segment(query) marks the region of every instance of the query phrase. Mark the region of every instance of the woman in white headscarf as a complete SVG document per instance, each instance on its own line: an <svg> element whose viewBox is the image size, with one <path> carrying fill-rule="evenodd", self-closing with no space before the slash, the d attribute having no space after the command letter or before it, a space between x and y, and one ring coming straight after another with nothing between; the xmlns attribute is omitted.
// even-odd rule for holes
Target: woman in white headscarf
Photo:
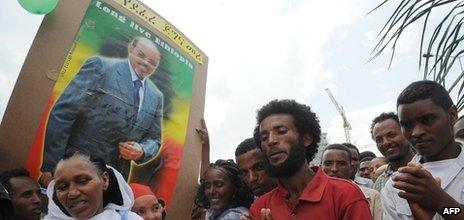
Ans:
<svg viewBox="0 0 464 220"><path fill-rule="evenodd" d="M57 165L54 174L54 180L48 185L47 194L49 198L49 211L45 219L56 220L88 219L91 220L143 220L140 216L130 211L134 200L132 192L120 173L110 167L107 167L104 161L98 158L92 158L86 155L81 154L67 153L63 159Z"/></svg>

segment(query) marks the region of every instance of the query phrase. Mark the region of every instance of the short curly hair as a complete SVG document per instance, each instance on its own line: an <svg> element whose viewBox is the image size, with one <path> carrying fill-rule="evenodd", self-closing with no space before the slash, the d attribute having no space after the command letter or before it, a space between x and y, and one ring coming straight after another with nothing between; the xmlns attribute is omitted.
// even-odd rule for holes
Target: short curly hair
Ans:
<svg viewBox="0 0 464 220"><path fill-rule="evenodd" d="M405 88L400 94L397 99L397 106L404 104L410 104L414 102L422 100L429 99L436 105L442 108L447 111L454 105L452 100L447 90L443 86L436 82L428 80L417 81L412 83Z"/></svg>
<svg viewBox="0 0 464 220"><path fill-rule="evenodd" d="M312 112L310 107L306 105L298 103L294 100L285 99L281 100L276 100L271 101L258 110L257 115L257 126L259 126L262 121L269 116L275 114L287 114L291 115L294 119L297 130L300 135L300 139L304 134L310 133L313 137L313 140L310 147L306 147L306 158L308 162L313 160L314 157L318 150L318 144L320 141L321 130L318 118L314 112ZM260 136L259 131L254 133L254 139L258 146L261 146Z"/></svg>
<svg viewBox="0 0 464 220"><path fill-rule="evenodd" d="M247 138L239 144L235 151L235 155L236 157L244 154L252 150L257 149L261 150L260 149L256 144L254 140L254 138Z"/></svg>
<svg viewBox="0 0 464 220"><path fill-rule="evenodd" d="M248 208L250 207L254 199L254 196L251 190L244 181L241 176L241 172L238 166L234 161L230 159L226 160L218 159L215 163L211 163L208 168L203 175L211 169L219 169L223 171L231 181L232 185L236 188L235 193L232 199L230 207L233 208L241 206ZM197 191L197 194L195 200L195 204L203 208L209 209L210 205L209 201L205 194L205 185L203 177L200 181L200 185Z"/></svg>
<svg viewBox="0 0 464 220"><path fill-rule="evenodd" d="M371 124L370 129L371 136L373 139L373 129L376 124L384 121L390 119L394 120L399 126L399 119L396 113L392 112L383 112L378 116L374 118Z"/></svg>
<svg viewBox="0 0 464 220"><path fill-rule="evenodd" d="M12 178L21 177L30 177L30 175L29 171L22 167L18 167L20 168L17 168L5 171L1 173L0 174L0 182L8 192L11 192L12 185L11 185L10 181Z"/></svg>

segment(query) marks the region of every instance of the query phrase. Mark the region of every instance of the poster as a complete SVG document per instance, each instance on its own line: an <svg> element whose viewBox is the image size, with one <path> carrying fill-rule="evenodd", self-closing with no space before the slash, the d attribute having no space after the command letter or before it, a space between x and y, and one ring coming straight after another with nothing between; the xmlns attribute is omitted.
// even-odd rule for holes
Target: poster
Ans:
<svg viewBox="0 0 464 220"><path fill-rule="evenodd" d="M70 150L104 158L108 164L119 170L129 182L136 182L149 185L158 197L165 201L169 210L182 164L194 178L198 171L199 151L191 149L193 153L186 163L182 161L186 148L199 140L192 138L194 123L198 124L203 110L205 78L207 57L165 20L138 1L112 1L90 0L83 10L85 12L77 28L57 76L40 117L39 124L33 136L24 164L34 177L46 184L47 180L43 174L51 173L65 151ZM2 133L7 123L2 123ZM59 5L70 3L65 1ZM10 103L15 101L13 97Z"/></svg>

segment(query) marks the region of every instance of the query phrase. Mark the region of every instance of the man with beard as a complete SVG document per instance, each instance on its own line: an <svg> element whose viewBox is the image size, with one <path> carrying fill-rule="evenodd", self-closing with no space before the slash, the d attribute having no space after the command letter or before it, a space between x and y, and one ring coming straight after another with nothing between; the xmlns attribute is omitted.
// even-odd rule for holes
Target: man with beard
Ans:
<svg viewBox="0 0 464 220"><path fill-rule="evenodd" d="M385 219L464 219L463 211L455 215L449 215L446 211L450 207L464 209L464 152L461 145L454 140L453 126L457 119L457 110L445 88L436 82L423 80L412 83L402 91L397 100L397 110L402 132L405 137L412 145L416 149L417 153L405 167L401 167L386 184L381 193Z"/></svg>
<svg viewBox="0 0 464 220"><path fill-rule="evenodd" d="M259 147L258 148L253 139L254 138L249 138L241 142L236 149L235 154L236 158L236 162L240 169L242 173L244 181L253 192L256 197L260 196L268 192L277 186L277 180L273 178L267 176L264 170L264 154Z"/></svg>
<svg viewBox="0 0 464 220"><path fill-rule="evenodd" d="M310 107L299 103L293 100L273 100L258 110L257 121L259 129L255 136L255 141L264 152L266 165L265 170L268 175L278 179L278 187L256 199L250 208L251 216L255 218L270 219L371 219L369 206L360 189L354 184L345 180L334 178L330 178L318 167L309 168L308 164L314 157L317 151L321 131L317 116L312 112Z"/></svg>
<svg viewBox="0 0 464 220"><path fill-rule="evenodd" d="M374 184L374 189L380 192L385 185L387 181L398 168L405 166L412 158L414 154L409 143L402 133L398 117L394 112L390 112L388 113L383 113L373 119L371 126L371 134L372 138L376 143L377 147L380 152L389 162L386 171L379 176Z"/></svg>
<svg viewBox="0 0 464 220"><path fill-rule="evenodd" d="M1 183L5 188L8 192L14 211L14 220L39 220L41 216L41 207L40 191L39 184L35 181L29 176L29 172L23 168L13 169L14 170L5 171L0 174L0 179Z"/></svg>

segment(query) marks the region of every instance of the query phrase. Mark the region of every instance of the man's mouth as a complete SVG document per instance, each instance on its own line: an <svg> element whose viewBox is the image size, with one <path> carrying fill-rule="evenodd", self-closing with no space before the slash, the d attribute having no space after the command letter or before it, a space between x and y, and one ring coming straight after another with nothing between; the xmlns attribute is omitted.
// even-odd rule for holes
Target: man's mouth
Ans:
<svg viewBox="0 0 464 220"><path fill-rule="evenodd" d="M255 191L253 192L257 191L261 191L262 187L260 186L254 186L252 187L252 191Z"/></svg>
<svg viewBox="0 0 464 220"><path fill-rule="evenodd" d="M388 148L387 148L386 152L387 154L391 154L395 152L397 148L396 146L392 146Z"/></svg>
<svg viewBox="0 0 464 220"><path fill-rule="evenodd" d="M32 210L31 208L32 213L36 215L40 215L42 211L40 206L38 206L34 207Z"/></svg>
<svg viewBox="0 0 464 220"><path fill-rule="evenodd" d="M428 145L433 141L431 140L417 140L419 141L414 141L414 146L418 148L420 148L424 147Z"/></svg>
<svg viewBox="0 0 464 220"><path fill-rule="evenodd" d="M274 148L275 149L271 149L268 155L269 155L269 158L271 158L277 155L279 155L285 153L284 151Z"/></svg>
<svg viewBox="0 0 464 220"><path fill-rule="evenodd" d="M337 173L331 172L327 173L327 175L331 177L340 178L335 174Z"/></svg>

